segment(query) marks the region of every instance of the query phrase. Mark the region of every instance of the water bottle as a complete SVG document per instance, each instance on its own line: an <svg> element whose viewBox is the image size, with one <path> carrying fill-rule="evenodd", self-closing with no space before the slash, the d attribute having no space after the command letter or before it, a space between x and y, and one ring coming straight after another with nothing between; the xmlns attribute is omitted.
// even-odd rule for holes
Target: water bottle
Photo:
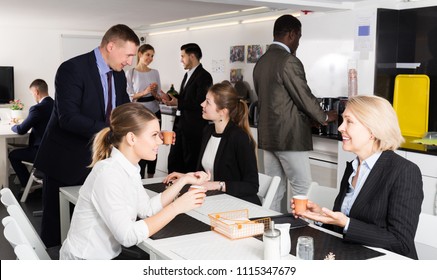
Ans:
<svg viewBox="0 0 437 280"><path fill-rule="evenodd" d="M349 62L348 71L348 97L352 97L357 95L358 93L357 77L356 62L352 61Z"/></svg>

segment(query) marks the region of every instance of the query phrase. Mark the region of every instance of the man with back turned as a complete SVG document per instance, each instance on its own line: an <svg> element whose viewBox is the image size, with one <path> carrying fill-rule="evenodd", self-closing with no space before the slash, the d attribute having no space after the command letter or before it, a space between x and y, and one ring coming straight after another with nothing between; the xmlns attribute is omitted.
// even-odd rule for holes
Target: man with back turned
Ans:
<svg viewBox="0 0 437 280"><path fill-rule="evenodd" d="M312 180L308 152L313 149L312 144L311 121L314 120L320 124L324 124L337 118L337 114L333 111L327 113L323 111L307 84L303 65L295 55L301 35L301 21L290 15L283 15L275 21L273 33L274 40L267 51L258 61L254 68L253 75L255 89L258 95L259 120L258 127L258 147L263 149L264 159L264 168L267 175L281 177L281 183L276 194L271 208L276 211L287 212L281 204L289 180L292 185L292 195L306 195Z"/></svg>

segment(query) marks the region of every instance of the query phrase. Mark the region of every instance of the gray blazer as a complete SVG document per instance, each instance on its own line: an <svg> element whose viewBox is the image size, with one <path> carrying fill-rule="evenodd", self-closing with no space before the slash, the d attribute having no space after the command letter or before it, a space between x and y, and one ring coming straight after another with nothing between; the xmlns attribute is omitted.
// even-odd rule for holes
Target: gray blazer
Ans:
<svg viewBox="0 0 437 280"><path fill-rule="evenodd" d="M253 73L254 84L258 97L259 118L258 129L258 145L261 149L277 151L305 151L312 150L311 120L322 123L326 120L326 114L322 109L316 97L312 94L310 89L307 84L304 68L300 60L295 56L286 51L281 45L271 44L268 50L259 60L255 66Z"/></svg>

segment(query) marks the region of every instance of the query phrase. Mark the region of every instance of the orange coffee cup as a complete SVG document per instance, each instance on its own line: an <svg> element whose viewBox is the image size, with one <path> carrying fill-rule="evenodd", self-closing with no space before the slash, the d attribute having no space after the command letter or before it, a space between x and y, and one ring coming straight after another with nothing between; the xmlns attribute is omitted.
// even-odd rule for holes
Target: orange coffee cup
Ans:
<svg viewBox="0 0 437 280"><path fill-rule="evenodd" d="M191 185L188 191L199 190L204 190L206 189L202 186L196 185Z"/></svg>
<svg viewBox="0 0 437 280"><path fill-rule="evenodd" d="M295 195L297 196L293 196L293 200L295 208L294 207L295 213L298 213L306 211L307 207L308 197L304 195Z"/></svg>
<svg viewBox="0 0 437 280"><path fill-rule="evenodd" d="M170 145L168 144L172 144L173 140L173 136L174 132L172 131L162 131L163 139L163 144Z"/></svg>

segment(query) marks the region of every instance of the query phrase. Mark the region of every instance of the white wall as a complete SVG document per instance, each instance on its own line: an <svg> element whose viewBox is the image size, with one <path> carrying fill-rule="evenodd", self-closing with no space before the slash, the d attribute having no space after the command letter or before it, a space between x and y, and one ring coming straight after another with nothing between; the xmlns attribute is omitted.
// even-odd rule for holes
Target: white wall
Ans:
<svg viewBox="0 0 437 280"><path fill-rule="evenodd" d="M56 32L50 30L46 30L27 28L13 28L0 26L0 34L2 34L2 42L0 45L0 64L6 66L14 66L15 99L22 99L26 106L36 103L28 91L28 87L34 79L39 78L45 79L49 86L50 93L53 94L53 79L54 73L59 63L60 53L60 42Z"/></svg>
<svg viewBox="0 0 437 280"><path fill-rule="evenodd" d="M36 103L35 102L28 90L30 84L34 79L39 78L44 79L47 83L49 87L49 93L53 98L54 94L54 78L56 71L62 60L62 53L61 34L78 33L73 31L50 29L35 29L31 27L13 27L3 24L0 18L0 33L2 37L0 48L0 65L5 66L14 66L15 99L22 99L26 107L25 110ZM96 33L81 33L85 35L92 35L97 36Z"/></svg>

